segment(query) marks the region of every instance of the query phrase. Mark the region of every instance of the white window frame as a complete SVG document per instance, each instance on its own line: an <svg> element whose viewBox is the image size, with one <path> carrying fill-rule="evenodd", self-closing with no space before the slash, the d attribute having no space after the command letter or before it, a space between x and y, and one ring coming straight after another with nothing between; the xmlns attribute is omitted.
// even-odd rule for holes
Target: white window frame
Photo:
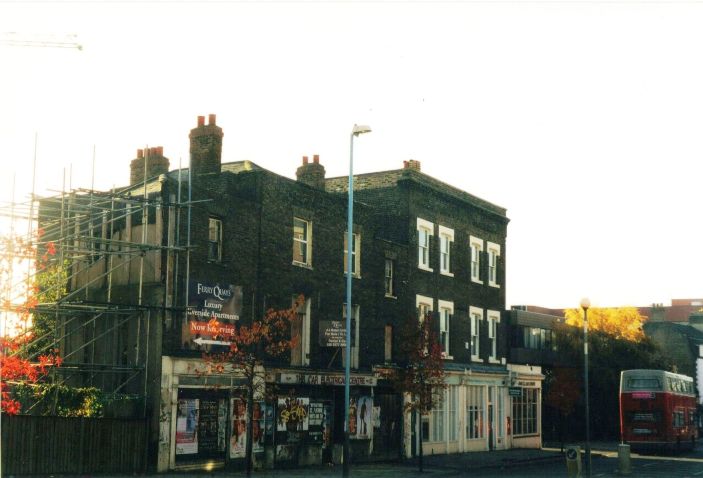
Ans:
<svg viewBox="0 0 703 478"><path fill-rule="evenodd" d="M310 324L311 300L310 298L306 298L304 303L300 305L296 312L297 316L301 318L302 322L300 325L300 339L296 349L300 348L300 352L301 356L300 363L294 363L293 356L291 352L291 365L296 366L296 365L307 366L310 364ZM298 296L292 298L294 303Z"/></svg>
<svg viewBox="0 0 703 478"><path fill-rule="evenodd" d="M497 356L498 325L500 322L500 312L492 310L487 310L488 329L489 347L490 351L489 362L498 364L500 361Z"/></svg>
<svg viewBox="0 0 703 478"><path fill-rule="evenodd" d="M480 308L472 306L469 307L470 327L470 343L471 361L480 361L480 325L484 318L484 311Z"/></svg>
<svg viewBox="0 0 703 478"><path fill-rule="evenodd" d="M449 355L450 333L451 328L450 325L451 318L454 313L454 304L450 301L438 300L439 322L439 333L440 345L442 342L442 334L446 333L446 340L442 352L442 357L445 359L452 359L453 357Z"/></svg>
<svg viewBox="0 0 703 478"><path fill-rule="evenodd" d="M305 261L297 261L294 253L292 264L299 266L308 267L308 268L312 267L312 240L313 226L312 222L296 216L294 216L293 227L293 240L294 252L298 242L299 243L305 244ZM296 237L295 232L296 220L303 222L306 226L305 230L306 234L304 238L300 239Z"/></svg>
<svg viewBox="0 0 703 478"><path fill-rule="evenodd" d="M222 258L222 234L223 236L222 227L222 220L214 217L209 217L208 226L208 252L207 250L208 261L213 262L221 262ZM211 257L210 253L211 249L211 244L215 244L216 250L216 257ZM215 234L217 237L213 238L213 225L215 226L216 230Z"/></svg>
<svg viewBox="0 0 703 478"><path fill-rule="evenodd" d="M358 233L352 233L352 241L353 245L352 256L352 277L357 278L361 278L360 261L360 253L361 235ZM347 246L348 236L348 231L345 231L343 241L344 251L343 255L344 261L343 270L346 276L347 270L347 266L348 260L347 256L348 252Z"/></svg>
<svg viewBox="0 0 703 478"><path fill-rule="evenodd" d="M488 282L489 286L499 288L500 286L497 281L497 273L498 259L501 254L501 246L498 244L490 242L487 242L488 260Z"/></svg>
<svg viewBox="0 0 703 478"><path fill-rule="evenodd" d="M385 297L389 297L394 298L396 297L395 285L394 281L395 269L395 260L391 258L385 258L384 265L384 287Z"/></svg>
<svg viewBox="0 0 703 478"><path fill-rule="evenodd" d="M451 265L451 245L454 241L454 230L441 225L439 225L439 231L440 255L439 259L440 263L440 274L452 277L454 276Z"/></svg>
<svg viewBox="0 0 703 478"><path fill-rule="evenodd" d="M424 319L424 314L420 313L421 311L421 306L426 306L427 308L426 312L433 312L433 307L434 299L429 297L417 294L416 297L416 309L418 313L418 318L421 323Z"/></svg>
<svg viewBox="0 0 703 478"><path fill-rule="evenodd" d="M360 314L360 308L358 304L356 305L352 304L352 308L353 330L351 331L354 345L351 348L350 355L351 357L350 368L355 369L359 369L359 346ZM346 303L342 303L342 320L346 325L346 314L347 310ZM346 352L345 348L342 348L342 363L346 368Z"/></svg>
<svg viewBox="0 0 703 478"><path fill-rule="evenodd" d="M483 250L483 239L474 236L470 236L470 271L471 281L478 284L483 284L483 282L480 278L481 261L481 257Z"/></svg>
<svg viewBox="0 0 703 478"><path fill-rule="evenodd" d="M434 234L434 225L433 223L418 217L417 220L418 255L418 268L425 271L432 272L434 270L430 267L431 247L430 249L431 239L430 239ZM426 240L426 244L422 244L421 240L423 236L422 232L425 233Z"/></svg>

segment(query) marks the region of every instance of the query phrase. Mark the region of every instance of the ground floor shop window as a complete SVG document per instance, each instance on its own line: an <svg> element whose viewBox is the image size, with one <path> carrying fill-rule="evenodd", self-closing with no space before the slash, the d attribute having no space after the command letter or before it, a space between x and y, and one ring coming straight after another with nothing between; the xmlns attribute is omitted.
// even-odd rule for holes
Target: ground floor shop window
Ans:
<svg viewBox="0 0 703 478"><path fill-rule="evenodd" d="M485 436L484 427L484 402L483 398L484 386L468 386L466 389L466 439L480 439Z"/></svg>
<svg viewBox="0 0 703 478"><path fill-rule="evenodd" d="M513 425L513 431L514 435L529 435L538 433L538 417L539 389L533 388L523 388L520 397L513 397L513 409L512 413Z"/></svg>

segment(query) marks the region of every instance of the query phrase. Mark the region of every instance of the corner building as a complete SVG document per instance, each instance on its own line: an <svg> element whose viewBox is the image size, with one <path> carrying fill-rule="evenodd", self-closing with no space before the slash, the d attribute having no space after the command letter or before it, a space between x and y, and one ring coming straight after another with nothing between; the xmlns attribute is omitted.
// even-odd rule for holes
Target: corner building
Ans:
<svg viewBox="0 0 703 478"><path fill-rule="evenodd" d="M242 394L244 378L235 374L203 374L203 352L223 351L233 327L261 318L268 308L288 308L301 293L305 298L290 332L301 337L295 349L263 364L264 384L255 398L253 450L259 467L289 467L341 461L344 415L344 349L333 339L345 317L346 255L351 250L353 279L350 432L354 462L415 455L420 445L427 454L540 446L541 374L539 368L507 364L507 325L504 319L507 210L424 174L418 161L406 161L400 169L355 176L354 237L350 248L346 243L347 177L327 178L318 156L304 157L293 180L266 170L249 161L222 163L221 153L224 134L211 114L206 125L202 116L190 134L190 169L170 171L161 147L139 152L131 164L131 183L114 194L99 226L92 227L95 243L89 264L74 273L70 288L86 287L83 302L135 309L140 317L135 325L126 318L104 333L95 332L92 361L132 367L144 376L143 387L136 381L125 384L124 391L145 394L144 409L149 421L148 457L155 471L243 467L245 414ZM408 318L433 312L444 352L448 386L443 404L416 423L402 411L403 399L383 378L383 370L401 362L398 332ZM80 337L61 344L67 355L82 348ZM111 250L132 245L136 253ZM119 217L108 228L105 217ZM217 318L218 330L212 330L211 318ZM104 244L109 236L118 246Z"/></svg>

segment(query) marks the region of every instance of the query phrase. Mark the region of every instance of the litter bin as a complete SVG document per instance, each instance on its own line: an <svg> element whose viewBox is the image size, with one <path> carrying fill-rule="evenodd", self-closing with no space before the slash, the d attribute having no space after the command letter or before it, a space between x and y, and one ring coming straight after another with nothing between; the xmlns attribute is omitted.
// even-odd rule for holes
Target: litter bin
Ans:
<svg viewBox="0 0 703 478"><path fill-rule="evenodd" d="M577 477L581 477L581 471L582 467L581 462L581 453L579 445L568 445L565 450L565 454L567 470L567 476L576 478Z"/></svg>

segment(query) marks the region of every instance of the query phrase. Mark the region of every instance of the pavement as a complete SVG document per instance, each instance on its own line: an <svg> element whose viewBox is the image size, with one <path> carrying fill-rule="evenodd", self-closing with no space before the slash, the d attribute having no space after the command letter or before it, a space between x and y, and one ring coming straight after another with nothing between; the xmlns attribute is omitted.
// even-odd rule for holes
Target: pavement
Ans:
<svg viewBox="0 0 703 478"><path fill-rule="evenodd" d="M507 475L511 475L510 471L534 463L557 462L565 460L559 443L547 443L542 449L517 449L475 452L444 455L424 455L423 460L423 473L419 472L417 458L409 459L398 462L366 463L354 463L349 474L353 478L429 477L433 476L462 475L480 476L480 469L505 469ZM331 466L325 465L290 469L256 470L251 474L255 478L279 478L286 477L313 478L335 476L342 476L342 465ZM222 476L245 477L244 471L226 471L221 469L208 472L202 471L177 472L155 475L161 478L210 477L215 478ZM617 451L617 442L593 442L592 447L592 457L596 458Z"/></svg>

